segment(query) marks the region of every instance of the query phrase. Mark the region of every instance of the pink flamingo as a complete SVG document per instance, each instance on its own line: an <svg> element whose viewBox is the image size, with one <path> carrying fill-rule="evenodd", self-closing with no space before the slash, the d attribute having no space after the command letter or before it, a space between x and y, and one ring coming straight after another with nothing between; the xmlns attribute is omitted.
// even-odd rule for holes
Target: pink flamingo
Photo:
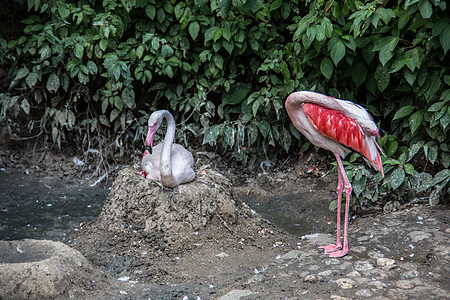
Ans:
<svg viewBox="0 0 450 300"><path fill-rule="evenodd" d="M341 160L350 151L347 147L351 148L364 156L367 162L384 175L381 159L378 150L384 155L383 151L376 142L375 137L384 138L384 132L377 127L367 110L351 101L342 100L317 93L308 91L299 91L289 95L285 104L288 115L296 128L314 145L332 151L337 159L338 182L337 187L338 198L337 213L337 238L336 243L320 247L331 257L343 257L349 252L347 238L350 198L352 189ZM340 228L341 200L345 182L346 199L343 248L341 243Z"/></svg>
<svg viewBox="0 0 450 300"><path fill-rule="evenodd" d="M158 110L151 114L148 121L148 131L146 139L146 145L152 147L152 152L151 154L146 150L143 155L141 163L142 172L139 174L149 180L159 182L166 187L173 188L183 183L192 182L195 178L195 173L193 169L194 163L193 155L181 145L173 143L175 135L175 122L173 117L168 110ZM153 147L154 136L164 119L166 119L168 124L165 136L164 141Z"/></svg>

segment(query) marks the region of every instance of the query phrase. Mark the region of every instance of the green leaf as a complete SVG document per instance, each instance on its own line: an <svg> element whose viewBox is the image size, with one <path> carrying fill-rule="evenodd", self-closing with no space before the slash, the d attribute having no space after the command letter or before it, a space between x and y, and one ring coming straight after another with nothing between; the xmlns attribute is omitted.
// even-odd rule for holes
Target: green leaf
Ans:
<svg viewBox="0 0 450 300"><path fill-rule="evenodd" d="M217 138L220 132L220 125L215 125L206 129L205 133L204 134L202 143L203 145L206 144L215 145L217 140Z"/></svg>
<svg viewBox="0 0 450 300"><path fill-rule="evenodd" d="M358 62L352 69L352 78L354 82L357 86L359 86L366 80L367 76L367 69L366 65L362 62Z"/></svg>
<svg viewBox="0 0 450 300"><path fill-rule="evenodd" d="M266 138L268 135L270 131L270 125L266 120L262 120L262 121L257 122L257 125L260 131L264 138Z"/></svg>
<svg viewBox="0 0 450 300"><path fill-rule="evenodd" d="M38 79L36 74L33 72L31 73L29 73L25 80L25 81L30 88L34 87L37 82Z"/></svg>
<svg viewBox="0 0 450 300"><path fill-rule="evenodd" d="M225 126L223 132L225 145L227 145L231 148L233 147L235 140L235 129L229 126Z"/></svg>
<svg viewBox="0 0 450 300"><path fill-rule="evenodd" d="M332 78L331 77L333 72L333 64L331 60L327 57L324 57L321 62L320 64L320 68L321 72L328 80Z"/></svg>
<svg viewBox="0 0 450 300"><path fill-rule="evenodd" d="M29 115L30 111L30 105L27 99L25 98L24 98L21 103L21 107L24 112L28 115Z"/></svg>
<svg viewBox="0 0 450 300"><path fill-rule="evenodd" d="M432 16L433 10L431 2L427 0L422 0L420 4L419 5L419 10L423 18L426 19L430 18Z"/></svg>
<svg viewBox="0 0 450 300"><path fill-rule="evenodd" d="M406 173L412 176L414 175L414 166L410 164L405 164L404 167Z"/></svg>
<svg viewBox="0 0 450 300"><path fill-rule="evenodd" d="M240 103L245 99L250 91L251 87L251 85L238 82L232 85L229 91L223 94L222 101L223 104L232 104L232 105Z"/></svg>
<svg viewBox="0 0 450 300"><path fill-rule="evenodd" d="M389 84L390 80L390 75L388 71L388 68L381 65L378 65L378 66L375 71L374 77L376 81L377 86L381 93L382 92L383 92Z"/></svg>
<svg viewBox="0 0 450 300"><path fill-rule="evenodd" d="M391 174L390 179L392 186L393 190L395 190L400 187L403 183L405 179L405 173L403 169L401 168L396 168Z"/></svg>
<svg viewBox="0 0 450 300"><path fill-rule="evenodd" d="M431 184L433 186L434 186L447 179L450 178L450 170L448 169L444 169L436 174Z"/></svg>
<svg viewBox="0 0 450 300"><path fill-rule="evenodd" d="M121 112L117 109L115 109L111 111L110 117L109 121L112 122L115 120L120 113Z"/></svg>
<svg viewBox="0 0 450 300"><path fill-rule="evenodd" d="M272 2L270 6L270 10L272 11L277 10L280 6L281 8L281 6L283 2L282 0L276 0Z"/></svg>
<svg viewBox="0 0 450 300"><path fill-rule="evenodd" d="M395 113L393 120L394 120L398 119L403 118L411 114L414 110L415 109L414 106L405 106L401 108Z"/></svg>
<svg viewBox="0 0 450 300"><path fill-rule="evenodd" d="M135 94L133 89L125 88L122 92L122 99L126 106L131 109L134 109L136 105L135 104Z"/></svg>
<svg viewBox="0 0 450 300"><path fill-rule="evenodd" d="M29 69L27 67L23 67L19 69L14 79L14 81L19 80L17 79L21 79L23 78L29 74Z"/></svg>
<svg viewBox="0 0 450 300"><path fill-rule="evenodd" d="M335 65L337 66L338 64L342 59L345 55L346 49L345 51L345 46L342 40L337 40L333 47L332 47L330 55Z"/></svg>
<svg viewBox="0 0 450 300"><path fill-rule="evenodd" d="M445 54L450 48L450 26L447 26L440 35L439 38L439 39Z"/></svg>
<svg viewBox="0 0 450 300"><path fill-rule="evenodd" d="M97 65L92 61L88 61L86 67L87 65L88 70L90 74L96 74L98 71Z"/></svg>
<svg viewBox="0 0 450 300"><path fill-rule="evenodd" d="M121 97L117 96L115 96L114 99L114 104L118 110L119 109L121 111L123 110L124 104L124 103Z"/></svg>
<svg viewBox="0 0 450 300"><path fill-rule="evenodd" d="M75 44L74 54L75 56L76 57L80 59L83 57L84 49L83 45L79 43Z"/></svg>
<svg viewBox="0 0 450 300"><path fill-rule="evenodd" d="M398 142L394 140L392 141L390 141L387 147L386 154L387 157L392 157L394 155L398 148Z"/></svg>
<svg viewBox="0 0 450 300"><path fill-rule="evenodd" d="M136 56L140 59L141 59L145 50L145 47L142 45L140 45L136 50Z"/></svg>
<svg viewBox="0 0 450 300"><path fill-rule="evenodd" d="M108 119L105 115L100 115L99 119L100 123L104 125L109 127L110 125L110 123Z"/></svg>
<svg viewBox="0 0 450 300"><path fill-rule="evenodd" d="M155 6L151 4L148 4L145 8L145 12L148 17L152 20L154 20L156 13Z"/></svg>
<svg viewBox="0 0 450 300"><path fill-rule="evenodd" d="M445 104L445 102L437 102L430 106L431 107L427 110L430 112L433 112L441 110L442 108Z"/></svg>
<svg viewBox="0 0 450 300"><path fill-rule="evenodd" d="M189 33L193 40L195 41L200 31L200 25L196 22L191 22L189 26Z"/></svg>
<svg viewBox="0 0 450 300"><path fill-rule="evenodd" d="M58 10L59 14L62 19L66 19L68 18L70 14L70 10L67 7L67 5L68 4L59 2L58 5Z"/></svg>
<svg viewBox="0 0 450 300"><path fill-rule="evenodd" d="M50 92L54 92L55 93L58 89L60 85L60 81L58 76L54 73L52 73L48 78L46 86L48 91Z"/></svg>
<svg viewBox="0 0 450 300"><path fill-rule="evenodd" d="M423 118L422 112L420 111L416 111L409 119L409 124L411 132L411 134L414 134L419 127L421 126Z"/></svg>

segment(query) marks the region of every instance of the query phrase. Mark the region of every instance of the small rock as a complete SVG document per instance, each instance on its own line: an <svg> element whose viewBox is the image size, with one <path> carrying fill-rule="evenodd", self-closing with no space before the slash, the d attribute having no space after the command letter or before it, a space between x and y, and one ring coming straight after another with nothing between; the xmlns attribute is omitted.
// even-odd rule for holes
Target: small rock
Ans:
<svg viewBox="0 0 450 300"><path fill-rule="evenodd" d="M382 266L389 266L395 264L395 260L393 259L385 258L381 257L383 258L378 258L376 262L377 262L377 265Z"/></svg>
<svg viewBox="0 0 450 300"><path fill-rule="evenodd" d="M363 289L356 291L355 295L361 297L372 297L372 294L370 290L366 289Z"/></svg>
<svg viewBox="0 0 450 300"><path fill-rule="evenodd" d="M312 274L305 276L303 279L304 282L315 283L319 282L320 280L321 282L321 279L319 275L315 274Z"/></svg>
<svg viewBox="0 0 450 300"><path fill-rule="evenodd" d="M347 274L348 277L359 277L362 275L357 271L355 270Z"/></svg>
<svg viewBox="0 0 450 300"><path fill-rule="evenodd" d="M354 265L354 269L358 271L366 271L374 269L374 267L370 262L366 261L356 261Z"/></svg>
<svg viewBox="0 0 450 300"><path fill-rule="evenodd" d="M325 276L329 276L333 274L334 273L338 273L338 271L334 270L325 270L327 271L323 271L317 274L321 277Z"/></svg>
<svg viewBox="0 0 450 300"><path fill-rule="evenodd" d="M443 231L446 233L450 234L450 228L447 228Z"/></svg>
<svg viewBox="0 0 450 300"><path fill-rule="evenodd" d="M312 265L308 267L308 270L311 271L315 271L320 269L320 266L316 265Z"/></svg>
<svg viewBox="0 0 450 300"><path fill-rule="evenodd" d="M411 239L414 242L418 242L422 240L430 238L432 235L431 233L420 231L412 231L414 232L410 232L408 235Z"/></svg>
<svg viewBox="0 0 450 300"><path fill-rule="evenodd" d="M220 253L214 256L221 258L224 258L229 256L227 253L223 252Z"/></svg>
<svg viewBox="0 0 450 300"><path fill-rule="evenodd" d="M401 278L403 279L407 279L416 278L420 276L419 272L416 270L411 270L413 271L408 271L402 274L401 273Z"/></svg>
<svg viewBox="0 0 450 300"><path fill-rule="evenodd" d="M281 257L281 259L296 259L301 253L301 251L297 250L292 250L290 251Z"/></svg>
<svg viewBox="0 0 450 300"><path fill-rule="evenodd" d="M396 227L400 225L401 224L403 223L399 220L389 220L391 221L386 221L385 224L390 227Z"/></svg>
<svg viewBox="0 0 450 300"><path fill-rule="evenodd" d="M248 285L253 283L258 282L263 280L264 275L260 274L258 274L253 276L244 284Z"/></svg>
<svg viewBox="0 0 450 300"><path fill-rule="evenodd" d="M348 289L357 287L357 283L353 280L349 278L339 278L341 279L337 279L336 282L339 287L344 289Z"/></svg>
<svg viewBox="0 0 450 300"><path fill-rule="evenodd" d="M325 265L337 265L341 263L341 260L340 260L336 258L333 258L325 260Z"/></svg>
<svg viewBox="0 0 450 300"><path fill-rule="evenodd" d="M371 258L376 259L384 257L385 256L381 253L375 252L369 252L368 255Z"/></svg>
<svg viewBox="0 0 450 300"><path fill-rule="evenodd" d="M407 289L409 289L415 286L413 284L411 281L407 280L399 280L395 282L395 285L400 288Z"/></svg>
<svg viewBox="0 0 450 300"><path fill-rule="evenodd" d="M356 247L352 247L351 250L351 251L359 253L365 252L367 250L365 246L354 246Z"/></svg>
<svg viewBox="0 0 450 300"><path fill-rule="evenodd" d="M332 295L331 294L330 299L335 300L350 300L353 298L349 298L337 295Z"/></svg>
<svg viewBox="0 0 450 300"><path fill-rule="evenodd" d="M233 300L240 299L243 297L245 297L254 294L253 292L246 290L232 290L223 296L217 299L220 300Z"/></svg>

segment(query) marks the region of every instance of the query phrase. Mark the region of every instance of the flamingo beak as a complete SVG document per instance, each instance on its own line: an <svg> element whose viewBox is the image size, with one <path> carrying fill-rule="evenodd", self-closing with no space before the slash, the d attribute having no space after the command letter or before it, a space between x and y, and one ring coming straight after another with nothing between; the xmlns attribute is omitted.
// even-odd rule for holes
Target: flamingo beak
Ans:
<svg viewBox="0 0 450 300"><path fill-rule="evenodd" d="M146 145L152 147L154 136L156 132L157 129L156 126L149 126L149 127L146 139Z"/></svg>

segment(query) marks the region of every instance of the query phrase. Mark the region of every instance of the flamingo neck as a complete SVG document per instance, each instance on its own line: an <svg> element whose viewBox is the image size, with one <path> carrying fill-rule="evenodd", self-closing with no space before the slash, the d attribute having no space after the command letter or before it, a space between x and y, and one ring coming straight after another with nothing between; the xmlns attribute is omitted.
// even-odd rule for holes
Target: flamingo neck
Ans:
<svg viewBox="0 0 450 300"><path fill-rule="evenodd" d="M164 186L169 187L173 187L177 185L173 176L171 160L172 146L174 140L175 134L175 122L173 116L167 111L165 111L162 116L166 119L168 124L163 143L160 159L160 165L161 181Z"/></svg>

